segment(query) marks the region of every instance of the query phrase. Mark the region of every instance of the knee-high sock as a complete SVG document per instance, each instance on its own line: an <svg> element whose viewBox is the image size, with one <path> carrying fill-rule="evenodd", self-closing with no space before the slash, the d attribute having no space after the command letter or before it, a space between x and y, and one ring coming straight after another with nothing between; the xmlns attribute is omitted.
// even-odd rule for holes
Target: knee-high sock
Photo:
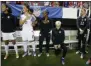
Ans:
<svg viewBox="0 0 91 66"><path fill-rule="evenodd" d="M30 49L29 48L31 47L27 46L28 53L30 53ZM31 43L29 42L28 40L27 44Z"/></svg>
<svg viewBox="0 0 91 66"><path fill-rule="evenodd" d="M35 45L33 43L32 46L33 50L31 50L35 52ZM29 52L29 48L28 46L28 50ZM29 41L28 44L30 43Z"/></svg>
<svg viewBox="0 0 91 66"><path fill-rule="evenodd" d="M33 51L35 52L36 45L32 45Z"/></svg>
<svg viewBox="0 0 91 66"><path fill-rule="evenodd" d="M24 42L23 48L24 46L24 52L27 52L27 42Z"/></svg>
<svg viewBox="0 0 91 66"><path fill-rule="evenodd" d="M5 51L7 55L8 53L8 45L5 45Z"/></svg>
<svg viewBox="0 0 91 66"><path fill-rule="evenodd" d="M15 43L14 48L17 55L18 53L17 45Z"/></svg>

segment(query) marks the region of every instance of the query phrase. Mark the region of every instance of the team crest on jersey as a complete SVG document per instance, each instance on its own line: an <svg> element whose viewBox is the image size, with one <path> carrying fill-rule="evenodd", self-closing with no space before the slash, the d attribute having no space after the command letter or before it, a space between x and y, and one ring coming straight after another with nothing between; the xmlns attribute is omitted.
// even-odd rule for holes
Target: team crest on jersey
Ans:
<svg viewBox="0 0 91 66"><path fill-rule="evenodd" d="M6 17L9 19L10 17L11 16Z"/></svg>
<svg viewBox="0 0 91 66"><path fill-rule="evenodd" d="M79 23L82 25L84 25L84 22Z"/></svg>
<svg viewBox="0 0 91 66"><path fill-rule="evenodd" d="M58 32L61 33L61 31Z"/></svg>
<svg viewBox="0 0 91 66"><path fill-rule="evenodd" d="M86 18L83 20L86 21Z"/></svg>

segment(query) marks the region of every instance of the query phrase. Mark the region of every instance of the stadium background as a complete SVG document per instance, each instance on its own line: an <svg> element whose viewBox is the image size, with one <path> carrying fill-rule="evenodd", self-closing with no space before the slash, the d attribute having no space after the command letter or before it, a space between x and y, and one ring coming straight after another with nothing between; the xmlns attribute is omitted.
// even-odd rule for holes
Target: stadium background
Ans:
<svg viewBox="0 0 91 66"><path fill-rule="evenodd" d="M60 12L61 10L60 14L56 14L50 17L51 19L52 17L53 23L53 27L55 22L55 21L59 20L62 21L62 27L66 30L77 30L76 25L76 19L79 15L80 10L83 6L84 7L88 10L87 13L88 17L91 9L90 5L91 7L91 2L84 2L86 1L82 2L83 1L75 2L71 1L70 2L68 1L67 1L63 2L65 1L55 2L33 2L29 1L31 2L18 1L14 2L16 1L8 2L10 1L4 3L10 4L9 5L12 9L13 13L12 14L16 16L17 16L17 23L16 27L17 25L17 30L20 31L21 29L21 27L19 25L19 15L21 12L22 11L18 9L20 8L21 10L21 7L20 6L25 3L28 3L31 7L36 8L34 7L41 8L43 7L45 9L50 10L50 8L54 8L52 9L56 8L58 11L58 8ZM38 66L36 65L41 66L61 66L60 61L60 55L56 57L54 54L52 49L51 48L50 57L48 58L44 55L46 54L42 55L42 57L41 58L35 57L35 58L31 56L28 56L24 58L21 58L22 51L20 51L20 57L19 59L15 59L13 51L11 51L11 55L10 56L7 60L3 60L4 55L3 51L2 54L1 58L2 64L2 66L21 66L19 65L26 66ZM75 50L73 49L74 50L69 50L68 48L68 55L67 53L66 63L68 63L64 66L76 66L77 63L78 65L79 66L86 66L85 63L87 59L91 56L91 47L87 48L87 49L89 52L84 60L80 59L79 55L77 55L75 54ZM38 24L35 28L35 30L39 30L38 28ZM70 12L70 15L68 11L65 9L68 9L69 11L73 11L75 12ZM65 12L66 12L68 13L64 15ZM57 17L53 17L56 15L57 15ZM70 17L71 15L75 17ZM63 10L65 11L63 14ZM39 18L41 17L36 17ZM16 14L17 13L19 14ZM39 19L38 20L39 22Z"/></svg>

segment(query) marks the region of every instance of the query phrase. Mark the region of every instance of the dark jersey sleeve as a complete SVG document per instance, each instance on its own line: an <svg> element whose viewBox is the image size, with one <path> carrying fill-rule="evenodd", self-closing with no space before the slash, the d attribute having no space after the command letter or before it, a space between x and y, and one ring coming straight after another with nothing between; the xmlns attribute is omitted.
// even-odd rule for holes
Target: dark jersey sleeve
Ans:
<svg viewBox="0 0 91 66"><path fill-rule="evenodd" d="M55 38L54 35L54 29L52 29L52 42L53 42Z"/></svg>
<svg viewBox="0 0 91 66"><path fill-rule="evenodd" d="M50 23L50 27L49 25L50 31L51 31L53 27L53 20L51 19L49 19Z"/></svg>
<svg viewBox="0 0 91 66"><path fill-rule="evenodd" d="M40 30L42 27L42 18L39 18L39 21L38 24Z"/></svg>
<svg viewBox="0 0 91 66"><path fill-rule="evenodd" d="M80 17L78 17L76 23L77 29L79 30L80 29L79 22Z"/></svg>
<svg viewBox="0 0 91 66"><path fill-rule="evenodd" d="M88 16L87 18L86 16L87 22L87 23L84 29L84 30L88 29L90 25L89 20Z"/></svg>
<svg viewBox="0 0 91 66"><path fill-rule="evenodd" d="M13 25L14 30L16 30L17 22L17 17L16 17L12 15L12 19Z"/></svg>
<svg viewBox="0 0 91 66"><path fill-rule="evenodd" d="M62 31L62 38L61 36L62 40L61 38L61 43L64 43L65 37L65 33L63 29Z"/></svg>

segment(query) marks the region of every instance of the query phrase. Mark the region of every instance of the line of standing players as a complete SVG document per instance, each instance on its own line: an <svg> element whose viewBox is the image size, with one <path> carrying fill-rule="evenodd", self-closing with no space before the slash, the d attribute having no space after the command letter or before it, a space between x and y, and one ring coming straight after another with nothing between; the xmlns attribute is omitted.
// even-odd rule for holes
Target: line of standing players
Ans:
<svg viewBox="0 0 91 66"><path fill-rule="evenodd" d="M46 40L46 54L48 58L49 56L49 49L50 37L52 40L52 42L54 46L55 53L57 56L57 52L61 49L63 50L63 54L61 58L61 61L63 65L65 64L65 60L64 59L66 55L67 51L67 48L64 43L65 37L65 33L63 29L61 27L61 21L56 21L55 24L55 28L52 29L52 21L50 18L49 20L48 13L49 15L48 11L45 11L41 14L43 14L43 18L40 20L39 25L40 32L39 37L39 52L38 56L39 58L42 54L42 51L43 41ZM33 50L31 51L33 52L30 52L28 44L32 42L34 39L33 27L38 23L36 18L34 14L33 15L33 10L29 8L30 7L26 4L24 4L23 7L23 14L21 14L19 23L22 28L21 34L23 42L25 43L23 44L24 50L24 54L21 56L24 57L27 55L29 55L33 54L31 55L36 56L36 51L35 53L36 46L34 45L32 45ZM16 24L15 20L16 20L15 16L14 16L10 13L12 13L12 11L8 5L3 3L2 6L1 22L1 27L3 40L5 43L5 50L6 54L4 58L5 59L7 59L8 55L9 57L8 50L9 46L8 48L9 41L12 41L12 44L14 44L14 48L16 53L16 58L19 58L18 50L16 42L16 32L15 34L16 29L16 25L15 22ZM81 58L83 58L85 54L86 41L87 29L88 28L89 28L89 21L87 16L86 15L86 10L84 9L81 10L81 15L77 20L78 36L79 40L78 47L78 51L75 53L79 54L77 53L81 52ZM52 39L51 36L51 32L52 34ZM81 42L82 40L82 44L81 46ZM89 31L89 29L87 30Z"/></svg>

